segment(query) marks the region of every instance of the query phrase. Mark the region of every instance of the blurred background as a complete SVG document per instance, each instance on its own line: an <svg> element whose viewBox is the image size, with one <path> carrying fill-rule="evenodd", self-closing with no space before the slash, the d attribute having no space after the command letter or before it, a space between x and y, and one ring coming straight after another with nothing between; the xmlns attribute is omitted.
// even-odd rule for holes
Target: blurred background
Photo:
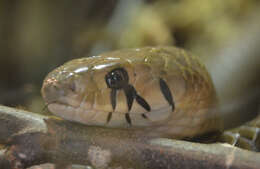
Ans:
<svg viewBox="0 0 260 169"><path fill-rule="evenodd" d="M0 6L0 104L19 107L36 112L41 112L44 105L40 95L40 90L43 79L51 70L69 60L75 58L95 55L105 51L123 48L163 45L175 45L191 51L205 62L217 85L217 89L225 93L237 85L227 83L230 79L230 74L237 75L235 84L253 88L259 84L259 61L260 55L257 47L260 37L260 0L220 0L216 1L208 0L111 0L84 0L70 1L46 0L42 1L34 0L1 0ZM228 90L221 87L231 85ZM238 65L239 69L232 67L232 65ZM249 64L241 66L241 62ZM239 64L235 61L240 57ZM244 79L248 76L252 74L249 79ZM239 73L240 70L246 74ZM236 91L241 91L240 87Z"/></svg>

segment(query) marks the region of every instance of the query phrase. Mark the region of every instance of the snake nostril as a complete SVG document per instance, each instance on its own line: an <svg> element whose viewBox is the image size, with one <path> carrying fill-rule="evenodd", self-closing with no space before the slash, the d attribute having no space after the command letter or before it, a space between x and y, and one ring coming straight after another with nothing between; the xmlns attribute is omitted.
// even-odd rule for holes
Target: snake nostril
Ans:
<svg viewBox="0 0 260 169"><path fill-rule="evenodd" d="M72 82L68 84L68 88L73 92L76 92L76 84L73 82Z"/></svg>
<svg viewBox="0 0 260 169"><path fill-rule="evenodd" d="M44 98L46 102L50 102L57 101L62 95L63 97L65 93L63 89L57 82L57 81L50 80L46 80L42 88L42 92L43 98Z"/></svg>

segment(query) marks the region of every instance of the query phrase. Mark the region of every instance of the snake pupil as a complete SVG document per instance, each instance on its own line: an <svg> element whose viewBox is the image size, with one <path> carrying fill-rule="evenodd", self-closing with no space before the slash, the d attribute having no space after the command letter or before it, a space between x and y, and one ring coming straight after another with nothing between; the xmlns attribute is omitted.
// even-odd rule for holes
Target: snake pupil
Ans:
<svg viewBox="0 0 260 169"><path fill-rule="evenodd" d="M108 87L114 89L121 89L127 85L129 80L128 74L126 70L122 68L117 68L115 69L114 69L107 74L106 73L105 79Z"/></svg>

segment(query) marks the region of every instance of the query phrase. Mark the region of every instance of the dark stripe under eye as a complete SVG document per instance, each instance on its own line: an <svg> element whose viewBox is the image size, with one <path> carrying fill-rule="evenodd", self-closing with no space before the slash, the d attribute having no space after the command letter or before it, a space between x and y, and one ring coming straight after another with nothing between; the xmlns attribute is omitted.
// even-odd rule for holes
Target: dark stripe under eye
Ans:
<svg viewBox="0 0 260 169"><path fill-rule="evenodd" d="M144 119L148 119L148 116L147 118L146 114L143 113L142 116Z"/></svg>
<svg viewBox="0 0 260 169"><path fill-rule="evenodd" d="M128 111L130 111L132 107L134 99L136 96L136 92L133 86L129 85L125 87L124 90L126 96L128 108Z"/></svg>
<svg viewBox="0 0 260 169"><path fill-rule="evenodd" d="M132 124L131 119L129 113L126 113L125 116L127 122L130 126Z"/></svg>
<svg viewBox="0 0 260 169"><path fill-rule="evenodd" d="M116 106L116 98L117 90L116 89L112 89L110 95L111 102L113 111L115 110Z"/></svg>
<svg viewBox="0 0 260 169"><path fill-rule="evenodd" d="M164 80L160 78L159 82L160 84L160 89L163 94L163 95L167 101L172 107L172 111L174 111L175 107L173 100L173 98L170 90L167 84Z"/></svg>
<svg viewBox="0 0 260 169"><path fill-rule="evenodd" d="M145 101L146 100L141 97L142 96L136 95L136 100L138 103L140 105L145 109L148 111L150 111L151 110L150 105Z"/></svg>
<svg viewBox="0 0 260 169"><path fill-rule="evenodd" d="M107 123L109 123L112 117L112 112L109 112L107 118Z"/></svg>

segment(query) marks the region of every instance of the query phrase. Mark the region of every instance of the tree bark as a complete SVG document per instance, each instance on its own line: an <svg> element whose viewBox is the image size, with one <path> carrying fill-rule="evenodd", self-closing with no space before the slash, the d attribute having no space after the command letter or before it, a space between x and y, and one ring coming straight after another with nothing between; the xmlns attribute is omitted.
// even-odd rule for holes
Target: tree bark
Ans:
<svg viewBox="0 0 260 169"><path fill-rule="evenodd" d="M160 138L150 138L138 135L128 130L97 127L88 126L53 118L42 116L26 111L8 107L0 106L0 144L5 144L5 149L0 152L0 168L11 169L24 169L31 166L46 163L63 164L64 166L72 164L90 165L97 169L112 168L116 168L120 167L124 169L128 168L141 169L163 169L167 168L183 169L194 168L192 169L210 168L214 169L221 168L243 169L248 168L260 168L260 154L244 150L223 144L204 144Z"/></svg>

